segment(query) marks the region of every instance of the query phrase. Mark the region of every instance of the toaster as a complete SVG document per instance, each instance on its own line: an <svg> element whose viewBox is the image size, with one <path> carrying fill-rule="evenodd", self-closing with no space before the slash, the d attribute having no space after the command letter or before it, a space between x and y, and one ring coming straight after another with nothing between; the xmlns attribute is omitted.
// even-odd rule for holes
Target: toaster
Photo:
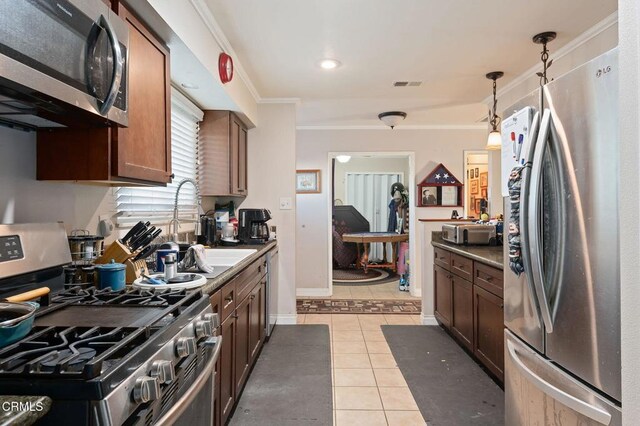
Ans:
<svg viewBox="0 0 640 426"><path fill-rule="evenodd" d="M496 229L495 225L472 224L444 224L442 227L442 239L453 244L464 245L497 245L496 233Z"/></svg>

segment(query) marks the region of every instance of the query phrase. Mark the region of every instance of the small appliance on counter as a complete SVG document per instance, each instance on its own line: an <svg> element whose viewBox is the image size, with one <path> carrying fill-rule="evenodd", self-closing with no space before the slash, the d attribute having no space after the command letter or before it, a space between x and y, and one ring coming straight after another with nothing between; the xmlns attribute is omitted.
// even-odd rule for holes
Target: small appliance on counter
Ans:
<svg viewBox="0 0 640 426"><path fill-rule="evenodd" d="M453 244L464 245L497 245L496 230L496 226L488 224L457 224L447 223L442 226L442 239Z"/></svg>
<svg viewBox="0 0 640 426"><path fill-rule="evenodd" d="M265 244L269 239L269 228L266 222L271 219L271 215L269 209L239 209L239 218L238 239L245 244Z"/></svg>

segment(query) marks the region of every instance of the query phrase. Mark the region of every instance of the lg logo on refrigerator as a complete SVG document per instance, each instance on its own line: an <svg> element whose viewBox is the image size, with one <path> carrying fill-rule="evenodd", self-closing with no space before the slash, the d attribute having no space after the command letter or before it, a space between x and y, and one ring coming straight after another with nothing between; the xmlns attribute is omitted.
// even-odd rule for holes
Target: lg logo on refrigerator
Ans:
<svg viewBox="0 0 640 426"><path fill-rule="evenodd" d="M596 73L596 77L598 78L605 74L609 73L612 69L611 65L606 67L601 69L598 69Z"/></svg>

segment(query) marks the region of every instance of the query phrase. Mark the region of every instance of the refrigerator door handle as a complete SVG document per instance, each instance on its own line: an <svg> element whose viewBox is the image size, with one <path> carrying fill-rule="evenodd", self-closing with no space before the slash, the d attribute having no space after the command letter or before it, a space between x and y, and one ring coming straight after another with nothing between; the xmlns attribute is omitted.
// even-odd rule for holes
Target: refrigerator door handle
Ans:
<svg viewBox="0 0 640 426"><path fill-rule="evenodd" d="M546 332L549 334L553 332L553 321L549 304L544 285L544 273L542 267L542 248L540 242L540 195L542 183L542 171L543 159L549 137L551 124L551 110L545 109L542 118L540 128L536 142L527 197L528 197L528 204L526 233L531 274L536 297Z"/></svg>
<svg viewBox="0 0 640 426"><path fill-rule="evenodd" d="M527 226L528 222L528 209L529 203L527 194L529 186L531 171L531 162L534 155L534 150L535 146L533 142L537 136L539 125L539 117L540 113L537 110L532 121L530 136L531 139L528 145L528 152L523 153L524 167L522 174L522 182L520 202L520 228L522 244L521 251L527 286L529 291L529 296L540 322L543 322L538 305L535 289L533 283L533 276L531 268L531 257L528 245L528 230Z"/></svg>
<svg viewBox="0 0 640 426"><path fill-rule="evenodd" d="M604 425L609 425L611 421L611 414L598 407L573 396L545 381L531 370L526 365L520 358L512 342L507 340L507 347L509 355L514 364L518 370L524 377L541 391L564 405L577 412Z"/></svg>

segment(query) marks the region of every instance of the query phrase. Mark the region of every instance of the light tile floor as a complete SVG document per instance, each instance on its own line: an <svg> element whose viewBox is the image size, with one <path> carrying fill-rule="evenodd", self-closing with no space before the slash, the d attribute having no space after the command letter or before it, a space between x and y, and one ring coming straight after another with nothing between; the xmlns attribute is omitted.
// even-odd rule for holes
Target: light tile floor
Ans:
<svg viewBox="0 0 640 426"><path fill-rule="evenodd" d="M380 325L393 324L420 325L420 315L334 314L298 314L298 324L327 324L330 328L332 355L332 375L334 406L334 425L339 426L401 426L426 425L407 384L397 365L381 330Z"/></svg>
<svg viewBox="0 0 640 426"><path fill-rule="evenodd" d="M399 285L398 281L391 282L380 284L359 284L355 285L335 284L333 286L333 292L332 299L416 299L420 298L413 297L409 292L400 291L398 287Z"/></svg>

